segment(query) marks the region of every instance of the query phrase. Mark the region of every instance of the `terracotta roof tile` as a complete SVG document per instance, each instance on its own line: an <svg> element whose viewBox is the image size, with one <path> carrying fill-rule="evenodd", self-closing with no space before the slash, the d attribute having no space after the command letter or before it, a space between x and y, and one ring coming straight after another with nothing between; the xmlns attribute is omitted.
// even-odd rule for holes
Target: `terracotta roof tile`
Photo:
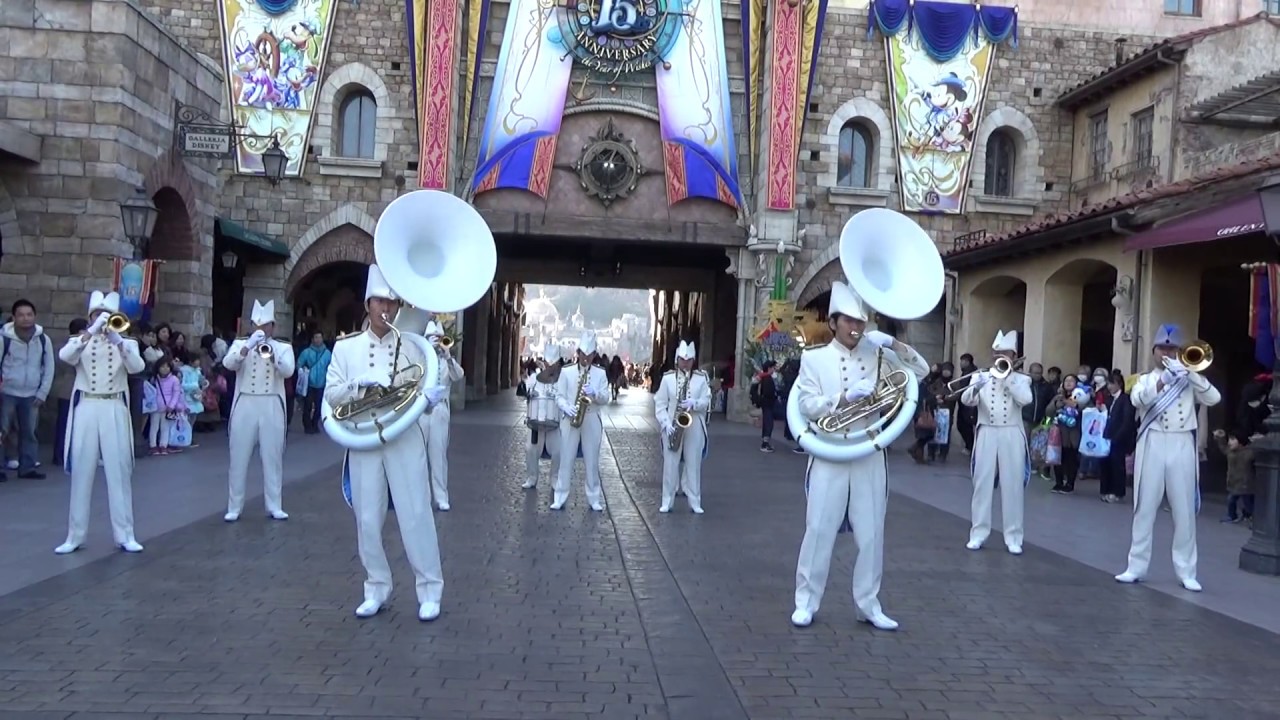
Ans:
<svg viewBox="0 0 1280 720"><path fill-rule="evenodd" d="M986 236L961 248L950 250L943 255L950 258L996 245L1009 243L1044 231L1102 215L1131 208L1144 203L1183 195L1214 184L1260 172L1280 169L1280 152L1260 159L1223 167L1173 183L1133 192L1076 210L1053 215L1002 234Z"/></svg>

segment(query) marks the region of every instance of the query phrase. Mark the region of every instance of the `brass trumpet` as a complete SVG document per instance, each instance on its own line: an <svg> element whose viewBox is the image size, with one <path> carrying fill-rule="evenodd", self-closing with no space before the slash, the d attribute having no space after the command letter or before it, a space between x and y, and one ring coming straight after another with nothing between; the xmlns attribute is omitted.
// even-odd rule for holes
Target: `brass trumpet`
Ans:
<svg viewBox="0 0 1280 720"><path fill-rule="evenodd" d="M266 338L263 343L259 344L256 348L256 351L261 358L270 360L273 356L273 349L271 345L267 340L271 338ZM247 341L253 336L251 335L240 338L237 338L238 341Z"/></svg>
<svg viewBox="0 0 1280 720"><path fill-rule="evenodd" d="M1179 362L1183 364L1189 372L1203 373L1212 363L1214 358L1214 351L1210 344L1202 340L1197 339L1179 349L1177 357Z"/></svg>
<svg viewBox="0 0 1280 720"><path fill-rule="evenodd" d="M114 312L109 315L105 328L122 335L126 333L131 328L131 322L125 314L118 312Z"/></svg>
<svg viewBox="0 0 1280 720"><path fill-rule="evenodd" d="M444 349L451 349L455 343L455 342L450 336L446 335L441 335L438 340L439 346Z"/></svg>

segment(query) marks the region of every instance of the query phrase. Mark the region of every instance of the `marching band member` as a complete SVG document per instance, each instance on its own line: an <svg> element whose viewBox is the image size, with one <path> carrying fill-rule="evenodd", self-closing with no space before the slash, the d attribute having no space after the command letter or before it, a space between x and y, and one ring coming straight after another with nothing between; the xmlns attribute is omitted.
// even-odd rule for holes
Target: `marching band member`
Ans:
<svg viewBox="0 0 1280 720"><path fill-rule="evenodd" d="M1003 379L994 377L989 371L975 373L959 399L965 406L978 408L977 433L971 459L973 491L971 503L971 531L966 547L970 550L979 550L990 535L994 488L997 474L1000 478L1004 541L1009 552L1015 555L1022 555L1023 531L1024 485L1029 478L1030 462L1027 441L1021 415L1022 407L1032 402L1033 398L1029 376L1012 371ZM1013 365L1017 353L1017 331L998 332L992 346L994 359L1003 358Z"/></svg>
<svg viewBox="0 0 1280 720"><path fill-rule="evenodd" d="M521 487L525 489L535 488L540 474L539 463L544 452L551 457L551 471L550 476L554 485L558 477L561 457L560 452L561 435L558 427L550 429L531 429L531 439L526 448L526 478ZM529 375L524 381L527 401L531 403L534 397L556 397L558 381L563 367L560 361L561 348L556 344L548 343L538 372Z"/></svg>
<svg viewBox="0 0 1280 720"><path fill-rule="evenodd" d="M94 290L89 301L89 313L96 316L85 331L69 338L59 352L59 359L75 367L76 374L64 450L64 470L71 475L70 506L67 537L64 543L55 549L56 554L70 554L83 545L88 527L93 487L99 460L103 465L108 491L108 498L114 543L126 552L137 553L143 550L134 535L131 478L134 464L133 431L128 398L128 375L144 371L145 366L136 341L125 338L108 326L109 316L119 312L120 297L115 291L107 294Z"/></svg>
<svg viewBox="0 0 1280 720"><path fill-rule="evenodd" d="M853 597L859 619L883 630L895 630L899 624L884 613L878 599L883 567L883 529L888 496L886 459L882 451L851 462L837 463L810 457L806 482L807 496L806 529L799 555L796 577L795 610L790 620L797 628L810 625L824 594L835 538L845 522L850 524L859 551L853 572ZM874 393L878 376L900 369L915 377L908 381L917 382L929 372L929 366L913 348L880 331L866 331L868 314L861 300L846 283L836 282L832 286L828 322L835 336L829 345L804 353L793 392L797 393L800 411L808 420L816 420ZM864 428L876 420L869 417L848 429Z"/></svg>
<svg viewBox="0 0 1280 720"><path fill-rule="evenodd" d="M701 464L707 440L706 419L711 403L709 380L704 372L694 369L695 344L681 341L676 351L676 368L664 374L654 399L656 419L661 429L661 441L664 452L661 513L669 513L678 489L683 488L692 512L702 514L700 487ZM682 412L691 414L694 420L688 428L683 429L680 446L672 451L668 441L677 430L674 424L676 416Z"/></svg>
<svg viewBox="0 0 1280 720"><path fill-rule="evenodd" d="M557 385L557 403L565 415L560 424L561 445L559 470L553 488L552 510L563 509L569 495L575 459L580 443L586 472L585 491L587 501L593 511L601 512L605 509L599 466L603 428L597 404L609 402L608 381L605 370L595 365L596 339L594 332L586 331L581 337L576 355L577 363L562 368ZM574 427L573 420L577 415L579 396L585 401L585 417L581 419L579 427Z"/></svg>
<svg viewBox="0 0 1280 720"><path fill-rule="evenodd" d="M392 588L392 575L381 538L388 507L388 491L395 508L402 541L415 576L420 621L431 621L438 617L444 583L434 519L430 507L430 488L420 480L419 469L427 463L426 439L418 422L391 442L369 451L348 450L346 460L358 537L358 554L367 574L363 600L354 613L362 619L375 616L389 599ZM367 330L336 342L326 378L325 399L332 408L354 400L367 388L393 386L393 380L402 382L407 379L390 377L396 365L397 336L390 329L386 318L394 317L400 303L376 265L369 266L365 303L369 318ZM417 346L404 341L399 347L400 367L426 362ZM425 392L429 403L439 403L444 393L438 385Z"/></svg>
<svg viewBox="0 0 1280 720"><path fill-rule="evenodd" d="M1222 401L1219 391L1200 373L1190 372L1178 358L1182 343L1178 326L1166 324L1157 330L1153 350L1155 369L1140 376L1131 393L1131 400L1140 417L1135 460L1132 541L1126 570L1114 578L1121 583L1136 583L1145 579L1151 558L1154 524L1162 499L1167 496L1173 520L1172 559L1175 571L1185 589L1196 593L1202 589L1197 577L1196 515L1199 509L1199 461L1195 436L1198 425L1196 405L1213 406Z"/></svg>
<svg viewBox="0 0 1280 720"><path fill-rule="evenodd" d="M432 320L428 325L424 334L435 348L440 361L439 386L443 389L442 400L424 417L428 427L427 434L428 468L434 501L440 511L450 511L448 489L448 452L451 415L450 408L450 396L451 384L464 380L464 372L459 362L452 356L450 348L444 347L440 340L444 333L442 326Z"/></svg>
<svg viewBox="0 0 1280 720"><path fill-rule="evenodd" d="M295 360L292 345L273 340L275 324L273 299L262 305L255 299L250 318L255 330L249 337L234 341L223 359L224 367L237 374L231 413L228 423L230 462L228 470L229 492L225 522L237 522L243 509L248 468L256 445L261 458L266 512L274 520L286 520L289 515L282 510L283 458L287 424L287 404L285 381L295 373Z"/></svg>

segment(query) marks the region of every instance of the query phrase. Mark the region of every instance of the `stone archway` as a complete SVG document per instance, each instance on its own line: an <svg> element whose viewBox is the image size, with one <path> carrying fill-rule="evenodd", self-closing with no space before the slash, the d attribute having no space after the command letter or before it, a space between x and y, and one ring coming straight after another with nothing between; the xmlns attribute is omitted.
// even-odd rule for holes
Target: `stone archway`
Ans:
<svg viewBox="0 0 1280 720"><path fill-rule="evenodd" d="M997 331L1018 330L1020 344L1024 341L1027 310L1027 283L1020 278L1007 275L997 275L979 282L962 301L961 332L956 348L957 355L971 354L980 365L990 353L990 348Z"/></svg>
<svg viewBox="0 0 1280 720"><path fill-rule="evenodd" d="M838 258L839 242L833 242L830 246L816 255L810 264L797 280L794 287L799 289L799 293L794 295L797 306L802 307L807 306L820 296L830 291L833 282L843 279L843 273Z"/></svg>
<svg viewBox="0 0 1280 720"><path fill-rule="evenodd" d="M292 303L295 294L305 281L325 267L339 263L353 263L366 266L374 263L372 234L353 224L342 224L326 233L306 248L300 255L296 263L287 268L287 277L285 285L285 293Z"/></svg>
<svg viewBox="0 0 1280 720"><path fill-rule="evenodd" d="M176 261L201 261L201 231L196 201L198 196L193 182L181 157L165 153L156 159L143 183L143 187L152 198L160 212L148 253L149 258Z"/></svg>
<svg viewBox="0 0 1280 720"><path fill-rule="evenodd" d="M294 271L311 248L326 235L345 225L350 225L364 233L370 242L368 255L349 258L337 258L337 260L349 259L356 262L373 263L372 239L376 226L375 220L364 210L354 204L346 204L339 207L310 227L293 246L289 257L284 266L286 296L291 295L302 276ZM313 271L319 264L311 265L309 272ZM369 258L363 261L358 258Z"/></svg>
<svg viewBox="0 0 1280 720"><path fill-rule="evenodd" d="M1119 271L1111 264L1097 259L1079 258L1068 262L1049 275L1045 282L1042 326L1045 360L1060 365L1066 373L1083 363L1093 367L1116 367L1115 351L1119 344L1115 309L1111 303L1112 291L1116 284Z"/></svg>

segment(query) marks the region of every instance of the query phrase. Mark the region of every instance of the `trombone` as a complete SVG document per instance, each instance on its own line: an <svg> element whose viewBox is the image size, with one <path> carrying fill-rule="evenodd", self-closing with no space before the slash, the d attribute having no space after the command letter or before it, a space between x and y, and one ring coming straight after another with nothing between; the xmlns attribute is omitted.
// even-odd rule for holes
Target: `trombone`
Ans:
<svg viewBox="0 0 1280 720"><path fill-rule="evenodd" d="M998 357L993 362L993 366L987 371L994 379L1003 380L1019 370L1025 362L1025 356L1012 361L1003 355ZM985 371L980 369L972 371L950 381L946 384L947 392L946 397L948 401L961 394L967 389L973 376Z"/></svg>
<svg viewBox="0 0 1280 720"><path fill-rule="evenodd" d="M1198 339L1179 348L1176 359L1190 372L1201 373L1211 365L1214 359L1214 352L1212 347L1209 343ZM1163 363L1168 368L1168 363L1166 359Z"/></svg>

